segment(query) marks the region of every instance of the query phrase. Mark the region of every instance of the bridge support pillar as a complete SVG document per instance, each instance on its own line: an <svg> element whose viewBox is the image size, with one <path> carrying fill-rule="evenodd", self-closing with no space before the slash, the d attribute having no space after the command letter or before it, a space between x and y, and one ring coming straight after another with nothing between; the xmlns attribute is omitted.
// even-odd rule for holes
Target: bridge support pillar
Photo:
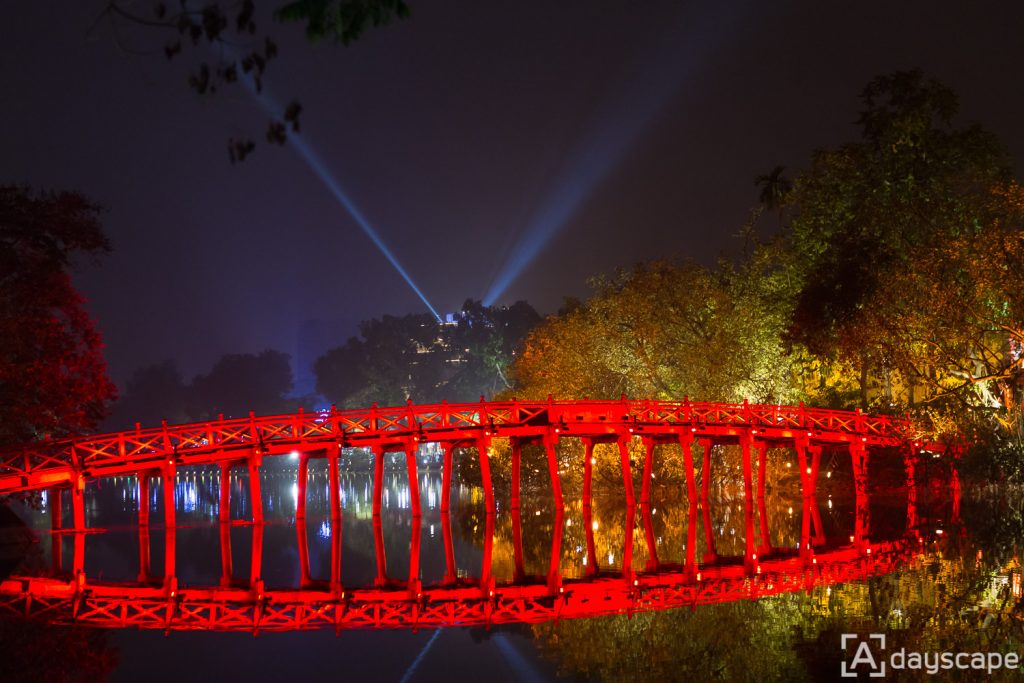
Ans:
<svg viewBox="0 0 1024 683"><path fill-rule="evenodd" d="M693 460L692 446L694 441L692 432L688 433L683 433L679 435L679 443L682 453L686 480L687 492L687 497L689 501L695 503L698 495Z"/></svg>
<svg viewBox="0 0 1024 683"><path fill-rule="evenodd" d="M635 506L635 492L632 477L629 450L630 436L619 436L617 442L620 454L620 459L626 503L631 508Z"/></svg>
<svg viewBox="0 0 1024 683"><path fill-rule="evenodd" d="M405 444L404 452L406 461L410 501L410 505L413 518L417 520L421 517L421 513L417 462L418 452L418 442L414 441L410 441Z"/></svg>
<svg viewBox="0 0 1024 683"><path fill-rule="evenodd" d="M139 572L136 580L141 583L145 583L151 581L150 544L150 530L148 524L139 526Z"/></svg>
<svg viewBox="0 0 1024 683"><path fill-rule="evenodd" d="M592 503L592 479L594 459L594 443L592 439L584 439L585 451L583 466L584 475L583 486L583 497L582 504L584 508L589 508Z"/></svg>
<svg viewBox="0 0 1024 683"><path fill-rule="evenodd" d="M870 513L868 491L868 452L865 442L861 439L855 439L849 443L855 491L856 505L854 536L856 544L863 549L869 543Z"/></svg>
<svg viewBox="0 0 1024 683"><path fill-rule="evenodd" d="M749 433L743 435L740 440L744 487L745 544L744 565L749 572L753 572L756 566L757 558L755 542L755 533L753 519L754 498L751 453L752 442Z"/></svg>
<svg viewBox="0 0 1024 683"><path fill-rule="evenodd" d="M489 455L490 439L486 437L477 439L476 446L479 458L482 482L484 488L486 513L493 516L496 512L496 507L490 468ZM560 499L560 489L557 485L557 469L555 473L556 478L553 485L557 490L556 499Z"/></svg>
<svg viewBox="0 0 1024 683"><path fill-rule="evenodd" d="M641 504L650 504L650 495L653 471L653 456L655 443L652 437L646 436L642 438L644 450L644 460L643 477L641 493Z"/></svg>
<svg viewBox="0 0 1024 683"><path fill-rule="evenodd" d="M341 454L341 445L336 448L329 448L328 453L328 470L329 500L331 516L331 586L340 593L341 577L342 542L343 538L342 515L340 496L340 484L339 461Z"/></svg>
<svg viewBox="0 0 1024 683"><path fill-rule="evenodd" d="M715 549L713 524L711 518L709 497L711 474L711 455L714 444L711 439L701 439L702 453L702 463L700 505L704 530L706 550L704 561L709 563L715 561L717 557Z"/></svg>
<svg viewBox="0 0 1024 683"><path fill-rule="evenodd" d="M220 523L225 524L230 523L231 519L230 501L231 473L231 464L223 461L220 465L219 492L219 506L218 515Z"/></svg>
<svg viewBox="0 0 1024 683"><path fill-rule="evenodd" d="M219 532L221 568L220 586L224 588L228 588L232 585L233 577L233 569L231 543L231 525L222 521L219 525Z"/></svg>
<svg viewBox="0 0 1024 683"><path fill-rule="evenodd" d="M445 569L444 585L451 585L457 582L457 570L455 562L454 549L452 533L451 517L449 512L447 511L441 513L442 533L445 555Z"/></svg>
<svg viewBox="0 0 1024 683"><path fill-rule="evenodd" d="M253 537L249 579L249 584L251 588L256 588L262 585L262 565L264 526L261 522L253 525L252 530Z"/></svg>
<svg viewBox="0 0 1024 683"><path fill-rule="evenodd" d="M53 571L59 574L62 570L63 561L62 554L63 550L62 545L63 535L59 533L62 529L63 525L63 514L61 493L62 489L57 487L53 487L48 490L49 503L51 518L51 560Z"/></svg>
<svg viewBox="0 0 1024 683"><path fill-rule="evenodd" d="M300 574L300 582L299 586L300 590L308 589L313 584L312 580L309 557L308 532L305 517L296 515L296 525L297 545L299 558Z"/></svg>
<svg viewBox="0 0 1024 683"><path fill-rule="evenodd" d="M761 538L758 554L762 557L772 551L766 503L767 457L767 444L762 441L754 443L758 453L758 471L757 498L759 526Z"/></svg>
<svg viewBox="0 0 1024 683"><path fill-rule="evenodd" d="M919 535L918 525L919 526L917 499L916 472L916 453L914 448L908 448L904 454L904 466L906 475L907 495L907 530L915 536Z"/></svg>
<svg viewBox="0 0 1024 683"><path fill-rule="evenodd" d="M522 444L519 438L513 437L510 439L511 453L511 508L514 510L520 510L521 472L521 454Z"/></svg>
<svg viewBox="0 0 1024 683"><path fill-rule="evenodd" d="M379 587L386 585L387 581L386 558L383 535L382 520L380 514L375 514L372 519L374 535L374 545L377 570L375 581L375 585Z"/></svg>
<svg viewBox="0 0 1024 683"><path fill-rule="evenodd" d="M687 526L687 534L686 545L684 546L685 556L684 563L685 573L687 580L692 581L696 578L697 564L696 555L697 535L698 513L698 506L696 498L690 498L689 503Z"/></svg>
<svg viewBox="0 0 1024 683"><path fill-rule="evenodd" d="M161 469L161 482L164 506L165 540L164 575L164 587L173 594L176 590L177 585L176 576L176 516L175 483L176 467L173 460L169 460Z"/></svg>
<svg viewBox="0 0 1024 683"><path fill-rule="evenodd" d="M493 586L492 566L494 535L496 516L493 512L485 514L485 532L483 553L481 570L480 587L482 595L488 596Z"/></svg>
<svg viewBox="0 0 1024 683"><path fill-rule="evenodd" d="M453 471L453 456L454 444L450 442L442 443L443 455L442 487L441 506L440 511L443 513L448 513L450 509L451 490Z"/></svg>
<svg viewBox="0 0 1024 683"><path fill-rule="evenodd" d="M549 590L553 595L561 591L562 579L560 570L561 550L561 544L563 535L564 523L564 509L559 502L555 507L555 514L550 561L547 580Z"/></svg>
<svg viewBox="0 0 1024 683"><path fill-rule="evenodd" d="M650 503L641 503L641 509L645 535L645 540L648 550L648 558L645 567L645 571L649 572L653 572L657 571L660 565L657 547L657 541L654 530L653 523L653 515Z"/></svg>
<svg viewBox="0 0 1024 683"><path fill-rule="evenodd" d="M544 446L546 451L550 480L551 478L552 492L556 511L564 511L564 506L563 498L560 481L558 462L556 447L558 440L558 436L550 429L544 434Z"/></svg>
<svg viewBox="0 0 1024 683"><path fill-rule="evenodd" d="M372 513L373 517L380 517L382 506L384 467L384 450L382 446L378 445L373 445L372 450L374 461L374 467L373 490Z"/></svg>
<svg viewBox="0 0 1024 683"><path fill-rule="evenodd" d="M306 516L308 477L308 471L309 455L304 452L300 454L297 469L297 477L296 488L297 486L295 517L298 525L299 520L305 521Z"/></svg>
<svg viewBox="0 0 1024 683"><path fill-rule="evenodd" d="M138 523L140 527L148 527L150 506L149 499L150 486L149 473L144 471L137 474L138 516Z"/></svg>
<svg viewBox="0 0 1024 683"><path fill-rule="evenodd" d="M514 563L514 574L513 581L519 583L525 578L522 536L521 511L518 507L511 510L512 524L513 547ZM586 510L583 514L586 515Z"/></svg>
<svg viewBox="0 0 1024 683"><path fill-rule="evenodd" d="M83 531L86 527L85 523L84 500L85 478L77 472L72 481L71 491L72 493L73 521L75 532Z"/></svg>
<svg viewBox="0 0 1024 683"><path fill-rule="evenodd" d="M247 460L247 465L252 513L253 523L259 525L263 524L263 513L261 491L260 468L262 457L260 452L254 449Z"/></svg>
<svg viewBox="0 0 1024 683"><path fill-rule="evenodd" d="M586 548L585 571L585 575L589 577L594 576L598 573L598 562L596 552L596 546L594 536L594 526L592 510L591 506L585 505L583 508L583 519L585 530Z"/></svg>

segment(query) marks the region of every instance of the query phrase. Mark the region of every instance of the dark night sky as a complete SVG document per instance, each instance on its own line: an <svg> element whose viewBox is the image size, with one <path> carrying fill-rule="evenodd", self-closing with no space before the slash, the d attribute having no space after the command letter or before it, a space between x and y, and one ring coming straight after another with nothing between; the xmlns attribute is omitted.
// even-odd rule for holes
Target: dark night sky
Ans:
<svg viewBox="0 0 1024 683"><path fill-rule="evenodd" d="M272 27L283 52L267 73L267 88L282 102L297 96L304 104L302 140L320 156L439 311L454 311L467 297L480 298L531 223L554 227L553 236L498 300L526 299L545 312L556 309L564 295L585 295L587 276L664 255L688 256L706 263L727 248L757 198L752 178L782 163L792 170L805 165L811 150L854 138L859 89L876 74L919 66L960 93L964 120L978 120L1005 140L1019 168L1024 155L1023 3L744 3L612 2L412 2L412 19L371 33L349 48L307 46L298 26ZM262 133L267 116L243 87L204 100L187 88L185 62L167 62L159 52L164 36L122 25L120 47L109 22L93 23L104 3L29 1L8 8L0 33L3 104L0 108L0 182L83 191L109 208L104 221L115 250L98 265L83 268L78 280L106 337L111 372L120 383L139 365L175 357L187 376L206 370L219 355L274 347L294 354L299 321L361 318L426 310L295 149L263 146L241 166L227 163L227 137ZM124 50L125 45L157 52L145 57Z"/></svg>

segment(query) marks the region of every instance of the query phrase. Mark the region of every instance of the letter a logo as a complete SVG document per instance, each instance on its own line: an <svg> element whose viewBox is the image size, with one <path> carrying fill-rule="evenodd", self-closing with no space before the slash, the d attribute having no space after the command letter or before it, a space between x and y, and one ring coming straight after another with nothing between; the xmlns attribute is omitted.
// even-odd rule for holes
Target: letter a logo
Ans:
<svg viewBox="0 0 1024 683"><path fill-rule="evenodd" d="M841 634L842 649L846 652L849 641L859 641L857 648L850 662L843 661L841 665L841 677L858 677L857 667L864 664L869 666L868 673L869 677L884 677L886 669L884 660L880 663L876 660L868 641L861 641L859 634ZM870 634L869 638L879 641L881 649L885 650L885 634Z"/></svg>

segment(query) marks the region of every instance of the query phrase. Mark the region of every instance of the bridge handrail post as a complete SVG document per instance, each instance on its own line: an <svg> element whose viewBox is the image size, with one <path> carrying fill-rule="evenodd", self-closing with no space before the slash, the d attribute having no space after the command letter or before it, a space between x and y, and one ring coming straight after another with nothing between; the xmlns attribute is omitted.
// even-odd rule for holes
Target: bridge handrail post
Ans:
<svg viewBox="0 0 1024 683"><path fill-rule="evenodd" d="M369 423L370 429L375 433L378 429L378 419L377 414L378 410L378 406L377 402L373 402L370 409L369 416Z"/></svg>
<svg viewBox="0 0 1024 683"><path fill-rule="evenodd" d="M807 429L807 417L805 405L803 401L799 401L799 410L798 414L799 426L803 429Z"/></svg>
<svg viewBox="0 0 1024 683"><path fill-rule="evenodd" d="M449 415L447 399L443 399L441 403L441 426L445 427L449 426L450 419Z"/></svg>
<svg viewBox="0 0 1024 683"><path fill-rule="evenodd" d="M417 421L412 399L408 397L407 402L407 425L410 430L415 430L418 426L418 421Z"/></svg>
<svg viewBox="0 0 1024 683"><path fill-rule="evenodd" d="M688 395L684 395L683 402L683 410L684 420L688 425L692 420L692 412L690 403Z"/></svg>
<svg viewBox="0 0 1024 683"><path fill-rule="evenodd" d="M480 402L479 417L479 426L484 427L488 426L488 418L487 407L485 397L481 394L479 404Z"/></svg>
<svg viewBox="0 0 1024 683"><path fill-rule="evenodd" d="M747 425L752 424L752 416L748 398L746 396L743 401L743 408L744 420Z"/></svg>

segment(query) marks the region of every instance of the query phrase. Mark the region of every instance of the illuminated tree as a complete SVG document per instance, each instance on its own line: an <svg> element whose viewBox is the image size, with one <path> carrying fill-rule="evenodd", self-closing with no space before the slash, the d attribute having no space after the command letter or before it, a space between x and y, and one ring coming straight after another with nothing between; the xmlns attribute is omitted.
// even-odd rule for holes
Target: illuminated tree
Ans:
<svg viewBox="0 0 1024 683"><path fill-rule="evenodd" d="M868 407L873 380L888 384L891 371L899 369L892 351L891 326L878 324L910 314L893 285L903 274L919 269L923 251L948 241L972 237L992 224L990 190L1009 179L1007 158L996 138L976 125L955 129L951 123L957 112L957 98L950 89L915 72L899 72L874 79L862 92L861 139L833 150L816 151L809 169L797 175L789 202L794 214L789 226L792 276L801 283L787 339L805 346L816 356L857 368L861 406Z"/></svg>
<svg viewBox="0 0 1024 683"><path fill-rule="evenodd" d="M522 356L515 365L516 394L537 399L547 395L616 398L622 395L663 399L743 400L773 401L792 398L792 359L783 348L779 337L788 315L785 279L780 278L769 249L760 249L740 267L723 262L716 271L689 264L677 265L666 262L644 263L631 272L619 272L613 279L596 278L594 296L574 310L550 318L529 336Z"/></svg>
<svg viewBox="0 0 1024 683"><path fill-rule="evenodd" d="M0 443L12 443L52 436L87 432L97 425L117 391L107 376L100 335L85 309L83 297L74 289L70 275L74 257L80 254L96 255L110 249L99 222L99 207L78 193L34 193L24 187L0 187L0 406Z"/></svg>

